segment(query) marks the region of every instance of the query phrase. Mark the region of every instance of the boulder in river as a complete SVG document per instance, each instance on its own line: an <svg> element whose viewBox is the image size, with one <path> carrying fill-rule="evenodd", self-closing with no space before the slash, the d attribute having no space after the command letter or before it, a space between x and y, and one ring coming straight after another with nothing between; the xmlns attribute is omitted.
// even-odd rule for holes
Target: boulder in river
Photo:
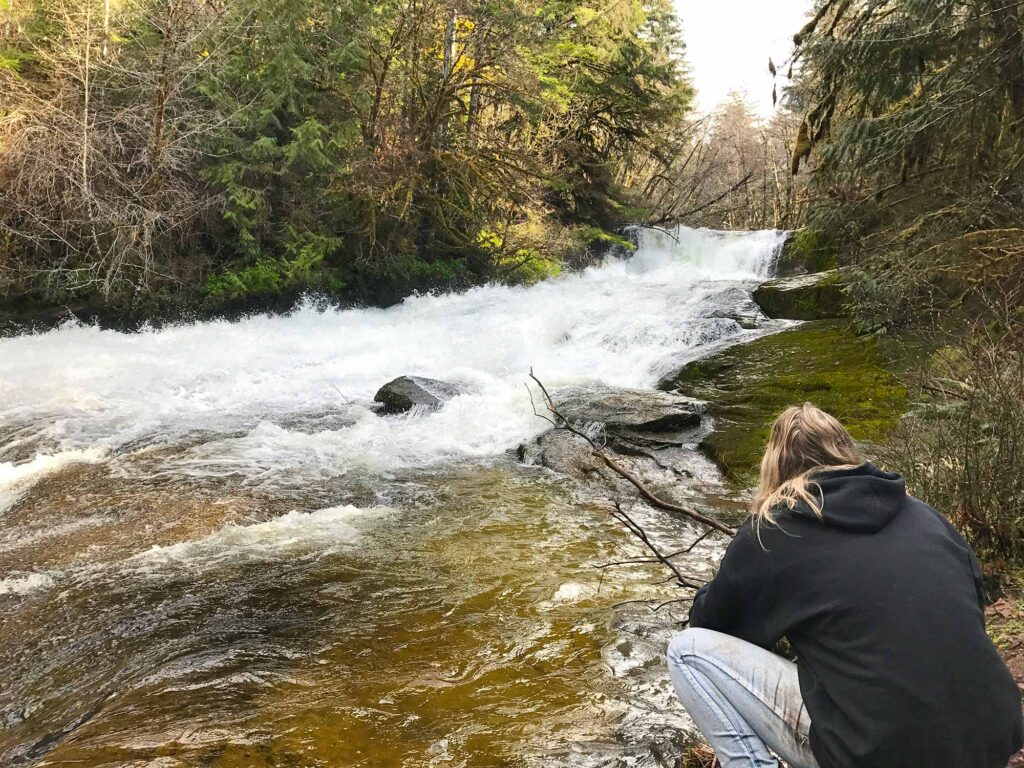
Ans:
<svg viewBox="0 0 1024 768"><path fill-rule="evenodd" d="M618 455L651 456L649 449L658 450L697 442L705 408L704 402L669 392L606 387L560 389L553 394L554 402L563 416L596 437ZM566 475L608 475L601 462L595 459L589 446L582 440L566 431L550 430L530 443L520 445L518 452L519 459L525 463L542 465Z"/></svg>
<svg viewBox="0 0 1024 768"><path fill-rule="evenodd" d="M446 402L462 392L457 386L438 380L415 376L401 376L380 387L373 400L383 405L381 412L385 414L404 413L418 406L430 409L438 409Z"/></svg>
<svg viewBox="0 0 1024 768"><path fill-rule="evenodd" d="M844 290L846 283L842 269L836 269L822 272L771 280L760 285L752 296L767 317L775 319L810 320L837 318L846 315Z"/></svg>
<svg viewBox="0 0 1024 768"><path fill-rule="evenodd" d="M637 433L673 433L694 429L700 425L705 409L703 402L672 393L646 390L606 387L591 388L576 388L559 391L554 397L558 410L571 421L589 424L595 423L603 425L605 432L614 435L631 435Z"/></svg>
<svg viewBox="0 0 1024 768"><path fill-rule="evenodd" d="M726 319L734 321L743 329L752 329L759 328L765 320L765 316L758 305L753 299L747 289L738 286L734 286L721 294L718 301L719 305L709 313L708 317Z"/></svg>
<svg viewBox="0 0 1024 768"><path fill-rule="evenodd" d="M597 476L603 475L602 462L594 456L589 446L582 440L567 431L553 429L542 434L532 442L522 444L518 447L517 456L520 461L526 464L543 466L565 475L578 477L590 474Z"/></svg>

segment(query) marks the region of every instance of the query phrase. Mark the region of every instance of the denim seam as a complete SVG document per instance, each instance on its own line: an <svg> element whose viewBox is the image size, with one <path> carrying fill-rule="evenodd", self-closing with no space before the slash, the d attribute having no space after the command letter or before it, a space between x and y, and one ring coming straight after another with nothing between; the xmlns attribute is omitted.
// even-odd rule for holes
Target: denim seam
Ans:
<svg viewBox="0 0 1024 768"><path fill-rule="evenodd" d="M729 712L721 707L709 693L702 681L714 688L723 697L720 690L714 684L704 673L700 673L700 680L691 667L685 663L675 665L685 674L693 689L698 692L705 704L733 729L742 745L751 764L755 766L760 762L760 758L747 742L751 736L743 733L744 729L738 725Z"/></svg>
<svg viewBox="0 0 1024 768"><path fill-rule="evenodd" d="M678 655L690 659L695 659L699 663L692 665L698 668L700 663L707 664L731 679L737 679L735 671L719 664L710 658L693 651L687 651ZM784 724L789 725L768 702L758 695L749 687L741 683L739 687L773 715L778 720ZM807 740L807 736L800 733L798 729L793 729L801 743ZM805 709L801 702L801 712ZM687 663L679 666L689 666Z"/></svg>

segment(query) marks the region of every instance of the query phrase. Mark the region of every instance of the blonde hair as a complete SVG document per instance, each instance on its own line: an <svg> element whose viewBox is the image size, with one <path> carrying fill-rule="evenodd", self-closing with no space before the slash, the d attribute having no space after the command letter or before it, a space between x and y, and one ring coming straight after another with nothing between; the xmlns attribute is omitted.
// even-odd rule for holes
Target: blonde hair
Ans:
<svg viewBox="0 0 1024 768"><path fill-rule="evenodd" d="M793 509L801 500L819 517L822 509L821 490L812 480L812 475L826 470L850 468L864 463L850 435L837 419L809 403L787 409L776 419L771 431L771 436L760 465L759 483L751 507L751 513L755 524L775 522L773 511L782 506Z"/></svg>

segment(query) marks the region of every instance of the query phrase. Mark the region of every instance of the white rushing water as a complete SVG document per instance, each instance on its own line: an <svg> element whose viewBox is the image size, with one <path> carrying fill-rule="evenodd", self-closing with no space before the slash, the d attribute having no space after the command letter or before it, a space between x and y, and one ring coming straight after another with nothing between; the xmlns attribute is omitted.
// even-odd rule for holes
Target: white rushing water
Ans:
<svg viewBox="0 0 1024 768"><path fill-rule="evenodd" d="M228 525L202 539L165 546L154 546L134 556L128 564L144 571L155 566L202 561L208 565L226 562L237 564L241 562L267 560L278 557L295 557L312 550L321 555L330 553L333 546L343 546L351 544L359 538L359 530L351 524L354 519L364 519L370 511L376 517L390 511L385 508L366 510L350 505L344 505L305 513L293 511L265 522L245 525Z"/></svg>
<svg viewBox="0 0 1024 768"><path fill-rule="evenodd" d="M606 580L593 563L619 558L629 543L602 505L575 493L572 482L495 458L547 428L534 413L525 385L531 368L552 388L593 384L647 388L709 349L786 325L776 320L745 331L733 317L757 318L748 291L767 276L783 233L642 232L638 252L529 287L485 286L459 294L417 296L389 309L325 309L309 302L288 315L183 324L128 334L73 323L52 331L0 340L0 604L6 615L0 639L0 764L101 766L160 759L188 765L228 762L367 766L382 759L411 766L520 764L583 768L651 762L651 755L674 756L686 721L657 662L677 618L635 604L674 599L677 593L646 566ZM450 381L464 391L437 411L380 417L370 408L378 387L403 373ZM675 519L640 510L647 531L675 548L696 536ZM707 539L688 558L691 573L708 575L723 543ZM623 612L607 623L595 611L621 599Z"/></svg>
<svg viewBox="0 0 1024 768"><path fill-rule="evenodd" d="M53 331L0 340L0 509L18 497L32 481L69 463L107 461L176 444L183 446L159 459L160 471L196 477L234 477L263 488L306 483L356 470L379 473L446 460L495 455L542 431L523 385L531 366L550 387L591 383L646 388L707 346L745 333L734 320L714 316L724 293L738 284L747 287L767 275L783 234L775 231L730 234L682 229L675 235L643 230L640 249L629 259L610 258L602 264L529 287L484 286L461 294L416 296L390 309L323 310L306 304L287 316L256 316L236 322L212 321L128 334L72 324ZM404 373L456 382L467 391L437 412L413 417L378 417L368 407L378 387Z"/></svg>

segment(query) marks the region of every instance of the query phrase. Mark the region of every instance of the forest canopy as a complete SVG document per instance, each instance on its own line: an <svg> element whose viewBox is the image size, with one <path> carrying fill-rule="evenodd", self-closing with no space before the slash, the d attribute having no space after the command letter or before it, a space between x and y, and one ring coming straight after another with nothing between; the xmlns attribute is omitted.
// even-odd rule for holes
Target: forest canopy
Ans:
<svg viewBox="0 0 1024 768"><path fill-rule="evenodd" d="M922 308L978 307L982 296L1019 294L1024 276L1024 51L1018 1L1002 0L819 0L807 25L795 35L797 74L788 96L791 105L804 116L792 152L793 173L810 161L814 178L809 223L865 269L860 302L882 324L907 325Z"/></svg>
<svg viewBox="0 0 1024 768"><path fill-rule="evenodd" d="M658 155L691 103L681 40L670 0L547 0L520 2L405 0L324 2L320 0L14 0L0 24L0 292L44 301L83 297L122 302L186 291L216 302L259 296L291 296L310 289L385 303L417 288L452 287L485 279L533 279L618 238L614 230L640 215L629 181L634 169Z"/></svg>
<svg viewBox="0 0 1024 768"><path fill-rule="evenodd" d="M530 2L310 0L14 0L0 18L0 295L34 303L188 301L217 305L268 296L287 304L306 291L387 304L415 290L456 288L487 280L532 281L622 245L621 226L633 223L684 224L730 229L804 228L800 241L828 254L822 261L856 265L856 303L867 328L911 325L931 309L972 308L1022 287L1024 189L1024 59L1019 2L991 0L816 0L788 62L765 62L777 76L780 109L765 121L736 94L708 116L695 115L679 25L671 0L538 0Z"/></svg>

